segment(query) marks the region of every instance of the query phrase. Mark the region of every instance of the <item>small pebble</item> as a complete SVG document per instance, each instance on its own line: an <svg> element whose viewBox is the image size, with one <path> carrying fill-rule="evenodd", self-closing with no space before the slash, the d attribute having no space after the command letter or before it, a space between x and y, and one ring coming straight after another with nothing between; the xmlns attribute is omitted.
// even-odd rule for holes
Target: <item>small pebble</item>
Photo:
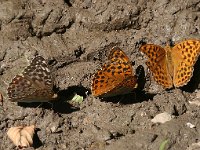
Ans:
<svg viewBox="0 0 200 150"><path fill-rule="evenodd" d="M195 100L193 101L189 101L189 104L200 106L200 101L199 100Z"/></svg>
<svg viewBox="0 0 200 150"><path fill-rule="evenodd" d="M189 122L185 124L187 125L186 126L190 128L195 128L196 126Z"/></svg>
<svg viewBox="0 0 200 150"><path fill-rule="evenodd" d="M56 127L54 126L53 125L50 129L52 133L56 132Z"/></svg>
<svg viewBox="0 0 200 150"><path fill-rule="evenodd" d="M196 143L193 143L190 145L189 146L186 150L199 150L200 148L200 142Z"/></svg>
<svg viewBox="0 0 200 150"><path fill-rule="evenodd" d="M173 116L166 112L158 114L151 120L153 123L164 123L171 120L173 117Z"/></svg>

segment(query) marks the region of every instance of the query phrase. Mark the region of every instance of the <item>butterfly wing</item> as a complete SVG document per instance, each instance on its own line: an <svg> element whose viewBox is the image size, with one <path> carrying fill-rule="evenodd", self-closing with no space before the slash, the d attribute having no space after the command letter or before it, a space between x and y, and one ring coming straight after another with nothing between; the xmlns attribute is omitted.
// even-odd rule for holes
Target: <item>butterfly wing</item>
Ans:
<svg viewBox="0 0 200 150"><path fill-rule="evenodd" d="M125 61L126 63L130 62L128 56L118 47L113 47L110 52L109 57L108 55L108 60L110 60L112 62L124 63Z"/></svg>
<svg viewBox="0 0 200 150"><path fill-rule="evenodd" d="M13 78L11 83L10 83L7 92L8 90L8 96L11 101L16 101L20 100L19 101L27 97L28 96L29 96L34 92L35 92L36 89L31 85L32 83L23 76L19 75L18 75L14 78Z"/></svg>
<svg viewBox="0 0 200 150"><path fill-rule="evenodd" d="M26 67L23 73L23 74L25 77L30 79L37 88L44 89L52 89L53 87L53 82L51 74L49 67L46 62L44 58L40 56L36 56L32 61L30 65Z"/></svg>
<svg viewBox="0 0 200 150"><path fill-rule="evenodd" d="M56 97L55 93L52 91L53 85L52 79L49 68L45 61L41 56L36 56L33 60L30 65L24 71L22 75L17 75L12 81L9 85L8 90L8 96L11 101L22 102L42 102L47 101L54 100Z"/></svg>
<svg viewBox="0 0 200 150"><path fill-rule="evenodd" d="M156 82L163 86L165 88L169 88L173 87L172 77L170 76L167 64L166 56L166 52L165 49L157 45L151 44L146 44L140 47L140 51L141 51L149 57L149 58L146 63L148 67L151 71Z"/></svg>
<svg viewBox="0 0 200 150"><path fill-rule="evenodd" d="M92 93L94 96L107 97L113 96L130 93L130 91L134 90L135 87L136 89L137 81L136 76L133 76L132 71L132 67L128 59L128 58L124 52L118 48L116 48L116 47L112 49L110 54L107 58L111 61L108 63L103 65L102 69L97 72L94 76L92 82Z"/></svg>
<svg viewBox="0 0 200 150"><path fill-rule="evenodd" d="M200 40L188 40L184 41L175 45L172 49L172 56L174 63L174 78L173 80L175 87L180 87L187 84L190 80L193 74L193 69L194 65L196 62L200 53Z"/></svg>
<svg viewBox="0 0 200 150"><path fill-rule="evenodd" d="M138 84L137 83L137 77L135 76L127 76L126 78L111 90L110 91L106 93L101 95L101 97L109 97L113 96L122 95L130 93L136 88L137 88Z"/></svg>
<svg viewBox="0 0 200 150"><path fill-rule="evenodd" d="M127 73L126 75L124 71L123 73L123 68L120 66L123 66L123 64L115 63L116 64L112 63L110 64L105 64L102 68L102 70L99 70L94 76L92 83L92 93L94 96L107 97L124 94L130 93L136 86L136 77L132 75L129 74L131 68L127 68ZM115 68L119 67L117 70L118 70L117 72ZM122 69L119 69L120 68Z"/></svg>

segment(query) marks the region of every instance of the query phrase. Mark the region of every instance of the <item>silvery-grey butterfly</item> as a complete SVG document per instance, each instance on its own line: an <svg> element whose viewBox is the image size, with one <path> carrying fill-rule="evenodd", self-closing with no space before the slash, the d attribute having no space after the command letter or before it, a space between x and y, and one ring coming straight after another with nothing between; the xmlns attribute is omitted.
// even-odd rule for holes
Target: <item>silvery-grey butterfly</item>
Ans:
<svg viewBox="0 0 200 150"><path fill-rule="evenodd" d="M53 80L51 72L47 63L43 57L41 56L36 56L32 61L29 66L27 66L21 75L17 75L13 78L11 83L9 85L8 89L7 89L9 101L10 100L14 102L44 102L54 100L56 100L57 96L58 95L53 92Z"/></svg>

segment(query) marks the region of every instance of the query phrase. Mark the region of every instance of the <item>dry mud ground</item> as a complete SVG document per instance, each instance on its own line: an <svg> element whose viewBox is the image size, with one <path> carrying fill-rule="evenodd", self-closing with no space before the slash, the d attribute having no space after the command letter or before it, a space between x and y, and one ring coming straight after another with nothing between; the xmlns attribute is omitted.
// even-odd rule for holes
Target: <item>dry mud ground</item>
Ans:
<svg viewBox="0 0 200 150"><path fill-rule="evenodd" d="M81 149L96 150L104 149L111 150L157 150L163 141L168 140L165 150L195 150L200 149L200 119L199 102L200 98L198 86L199 80L199 61L195 66L195 71L194 76L189 84L183 88L177 89L165 90L157 84L147 76L147 80L142 90L136 90L135 93L124 97L117 97L110 100L103 100L93 97L90 91L91 77L107 58L109 51L112 46L120 46L124 51L135 64L133 67L134 71L139 65L143 65L144 69L147 75L147 69L145 63L146 57L138 50L142 42L153 43L164 46L169 41L177 42L190 38L200 38L200 0L151 0L147 1L143 0L71 0L67 1L61 0L53 1L55 0L0 0L0 90L4 97L4 105L1 109L0 114L0 149L14 149L15 147L8 138L6 134L9 127L21 125L28 125L35 124L37 128L37 134L35 139L34 148L27 149L49 150L62 149L77 150ZM70 99L70 95L77 93L84 96L84 100L80 105L76 104L72 104L63 101L52 104L20 104L8 101L6 94L6 89L8 84L15 75L21 73L24 68L28 65L27 59L31 60L36 53L48 60L53 69L52 74L55 74L55 85L65 100ZM156 124L151 122L151 119L163 111L173 115L173 119L163 124ZM195 124L195 128L190 128L187 123Z"/></svg>

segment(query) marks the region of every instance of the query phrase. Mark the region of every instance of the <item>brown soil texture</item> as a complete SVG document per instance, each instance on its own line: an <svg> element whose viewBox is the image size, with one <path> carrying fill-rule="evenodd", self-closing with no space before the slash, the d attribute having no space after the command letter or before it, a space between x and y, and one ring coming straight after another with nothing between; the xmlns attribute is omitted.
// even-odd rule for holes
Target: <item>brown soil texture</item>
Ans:
<svg viewBox="0 0 200 150"><path fill-rule="evenodd" d="M189 150L200 149L200 117L199 104L200 98L198 86L199 82L199 60L195 65L195 69L194 74L190 82L182 88L177 88L169 90L164 89L154 81L145 63L147 58L138 50L142 43L153 43L158 45L165 46L167 42L177 43L186 39L200 39L200 0L125 0L127 1L119 0L46 0L0 0L0 91L3 96L3 105L0 110L0 149L5 150L16 149L6 134L7 130L14 126L35 124L37 128L34 140L34 146L27 149L50 150L105 150L157 150L165 140L169 140L165 146L165 150ZM118 46L125 52L133 63L134 71L139 65L143 65L146 78L144 88L138 89L128 95L120 96L102 100L103 99L93 97L90 90L92 76L102 65L106 61L110 50L114 46ZM30 61L37 54L43 56L49 63L52 67L52 72L55 76L55 88L62 97L62 101L50 103L32 103L22 104L9 101L7 97L6 92L9 83L15 75L20 74ZM162 112L166 112L174 116L171 120L162 124L158 123L154 123L150 120ZM75 93L84 97L84 101L80 104L71 103L68 99ZM189 123L196 125L192 129L186 124Z"/></svg>

